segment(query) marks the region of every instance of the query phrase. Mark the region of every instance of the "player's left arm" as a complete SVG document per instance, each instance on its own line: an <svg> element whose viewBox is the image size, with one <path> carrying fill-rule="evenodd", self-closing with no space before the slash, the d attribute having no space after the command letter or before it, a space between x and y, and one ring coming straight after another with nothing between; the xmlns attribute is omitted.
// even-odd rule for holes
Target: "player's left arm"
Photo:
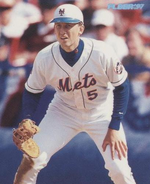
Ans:
<svg viewBox="0 0 150 184"><path fill-rule="evenodd" d="M120 133L120 125L126 112L128 103L129 95L129 82L127 78L127 73L124 67L112 49L110 47L110 54L105 61L107 67L106 71L109 81L111 82L114 87L113 94L114 94L114 98L113 109L112 118L109 125L108 130L102 145L103 150L104 152L109 144L110 148L112 157L114 160L116 151L119 158L120 159L122 159L122 157L126 157L127 153L127 146L126 141L122 136Z"/></svg>
<svg viewBox="0 0 150 184"><path fill-rule="evenodd" d="M116 87L115 88L113 92L114 94L114 107L111 122L110 122L108 131L103 143L103 147L102 145L104 152L106 149L107 145L110 145L111 151L112 159L114 159L115 150L117 151L119 159L120 159L123 157L121 156L126 157L127 151L127 147L126 143L122 139L118 130L120 129L120 124L126 112L128 103L129 95L129 81L127 78L124 83Z"/></svg>
<svg viewBox="0 0 150 184"><path fill-rule="evenodd" d="M127 110L128 103L129 97L129 82L128 77L123 84L120 85L114 88L116 89L113 90L114 98L114 104L112 117L111 121L109 125L109 128L112 129L119 130L120 128L120 124L122 121Z"/></svg>

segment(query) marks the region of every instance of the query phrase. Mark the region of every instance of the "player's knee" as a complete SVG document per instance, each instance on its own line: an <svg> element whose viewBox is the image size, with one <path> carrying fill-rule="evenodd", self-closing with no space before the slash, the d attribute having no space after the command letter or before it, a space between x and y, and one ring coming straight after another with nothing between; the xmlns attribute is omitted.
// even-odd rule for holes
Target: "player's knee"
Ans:
<svg viewBox="0 0 150 184"><path fill-rule="evenodd" d="M109 174L108 174L113 181L123 181L125 176L125 172L122 171L124 170L117 170L114 172L115 171L111 172L113 171L109 171Z"/></svg>
<svg viewBox="0 0 150 184"><path fill-rule="evenodd" d="M127 180L125 179L129 177L130 178L131 173L131 169L128 164L121 164L121 161L119 160L112 162L105 165L105 168L109 170L109 175L113 181L122 181L124 184L124 181Z"/></svg>
<svg viewBox="0 0 150 184"><path fill-rule="evenodd" d="M24 154L23 157L21 164L21 166L28 168L28 170L32 168L38 170L42 169L43 168L47 165L48 160L47 158L47 154L44 152L40 154L39 157L35 158L32 158Z"/></svg>
<svg viewBox="0 0 150 184"><path fill-rule="evenodd" d="M40 156L36 158L32 158L33 163L32 167L35 169L40 170L45 167L46 167L47 163L48 163L49 159L46 153L44 152L43 152L39 155Z"/></svg>

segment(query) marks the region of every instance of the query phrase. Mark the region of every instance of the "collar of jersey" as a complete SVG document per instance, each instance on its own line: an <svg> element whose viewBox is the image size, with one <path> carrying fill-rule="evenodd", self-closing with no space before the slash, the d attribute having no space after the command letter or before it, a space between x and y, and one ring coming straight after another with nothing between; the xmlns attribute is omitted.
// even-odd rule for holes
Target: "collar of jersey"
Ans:
<svg viewBox="0 0 150 184"><path fill-rule="evenodd" d="M80 39L78 47L74 50L70 52L67 52L61 48L61 45L60 48L60 52L63 58L67 63L68 64L71 66L73 66L79 59L83 51L84 45L84 44L83 40ZM77 54L76 51L76 50L78 50Z"/></svg>

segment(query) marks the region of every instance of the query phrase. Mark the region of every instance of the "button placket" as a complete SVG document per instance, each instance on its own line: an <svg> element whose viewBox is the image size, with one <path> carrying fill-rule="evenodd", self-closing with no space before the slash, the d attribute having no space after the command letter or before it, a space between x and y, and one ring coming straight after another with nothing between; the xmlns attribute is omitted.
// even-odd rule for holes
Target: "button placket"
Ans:
<svg viewBox="0 0 150 184"><path fill-rule="evenodd" d="M82 109L84 109L82 96L81 91L81 89L74 89L75 84L78 82L79 82L78 75L74 72L73 68L70 73L70 79L73 90L74 100L77 107L77 108Z"/></svg>

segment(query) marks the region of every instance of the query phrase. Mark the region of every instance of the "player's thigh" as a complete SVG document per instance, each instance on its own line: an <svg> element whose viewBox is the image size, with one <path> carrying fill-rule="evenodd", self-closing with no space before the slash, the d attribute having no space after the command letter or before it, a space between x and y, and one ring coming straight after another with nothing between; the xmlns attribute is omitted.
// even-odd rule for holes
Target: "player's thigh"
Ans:
<svg viewBox="0 0 150 184"><path fill-rule="evenodd" d="M41 152L45 152L49 155L51 156L56 152L67 144L78 132L78 128L75 122L71 121L66 115L64 115L58 111L51 111L47 113L39 125L40 131L39 133L34 136L34 140L36 141L40 148Z"/></svg>
<svg viewBox="0 0 150 184"><path fill-rule="evenodd" d="M108 145L104 153L102 147L103 141L107 133L108 129L108 127L109 123L106 122L106 125L105 123L101 123L97 125L97 129L95 132L94 128L95 129L94 127L92 132L91 130L89 133L90 136L93 140L97 146L101 154L104 159L105 163L105 169L106 167L109 171L116 172L117 172L123 168L129 171L130 171L130 167L128 165L128 158L122 158L122 160L119 159L116 151L115 154L115 158L113 161L111 154L110 146ZM125 142L126 142L125 133L123 128L121 124L121 126L119 132L121 136L124 141ZM95 124L94 126L96 127Z"/></svg>
<svg viewBox="0 0 150 184"><path fill-rule="evenodd" d="M86 124L85 130L89 135L95 143L100 151L102 151L102 144L105 137L108 129L109 123L108 121L103 121L95 120L97 121L90 122Z"/></svg>
<svg viewBox="0 0 150 184"><path fill-rule="evenodd" d="M88 133L95 143L102 155L105 157L102 147L103 142L107 133L109 124L109 121L97 122L99 121L95 122L92 125L92 122L89 129L88 127ZM123 141L126 143L126 139L124 130L122 124L120 126L120 131L119 129L120 137L121 135Z"/></svg>

